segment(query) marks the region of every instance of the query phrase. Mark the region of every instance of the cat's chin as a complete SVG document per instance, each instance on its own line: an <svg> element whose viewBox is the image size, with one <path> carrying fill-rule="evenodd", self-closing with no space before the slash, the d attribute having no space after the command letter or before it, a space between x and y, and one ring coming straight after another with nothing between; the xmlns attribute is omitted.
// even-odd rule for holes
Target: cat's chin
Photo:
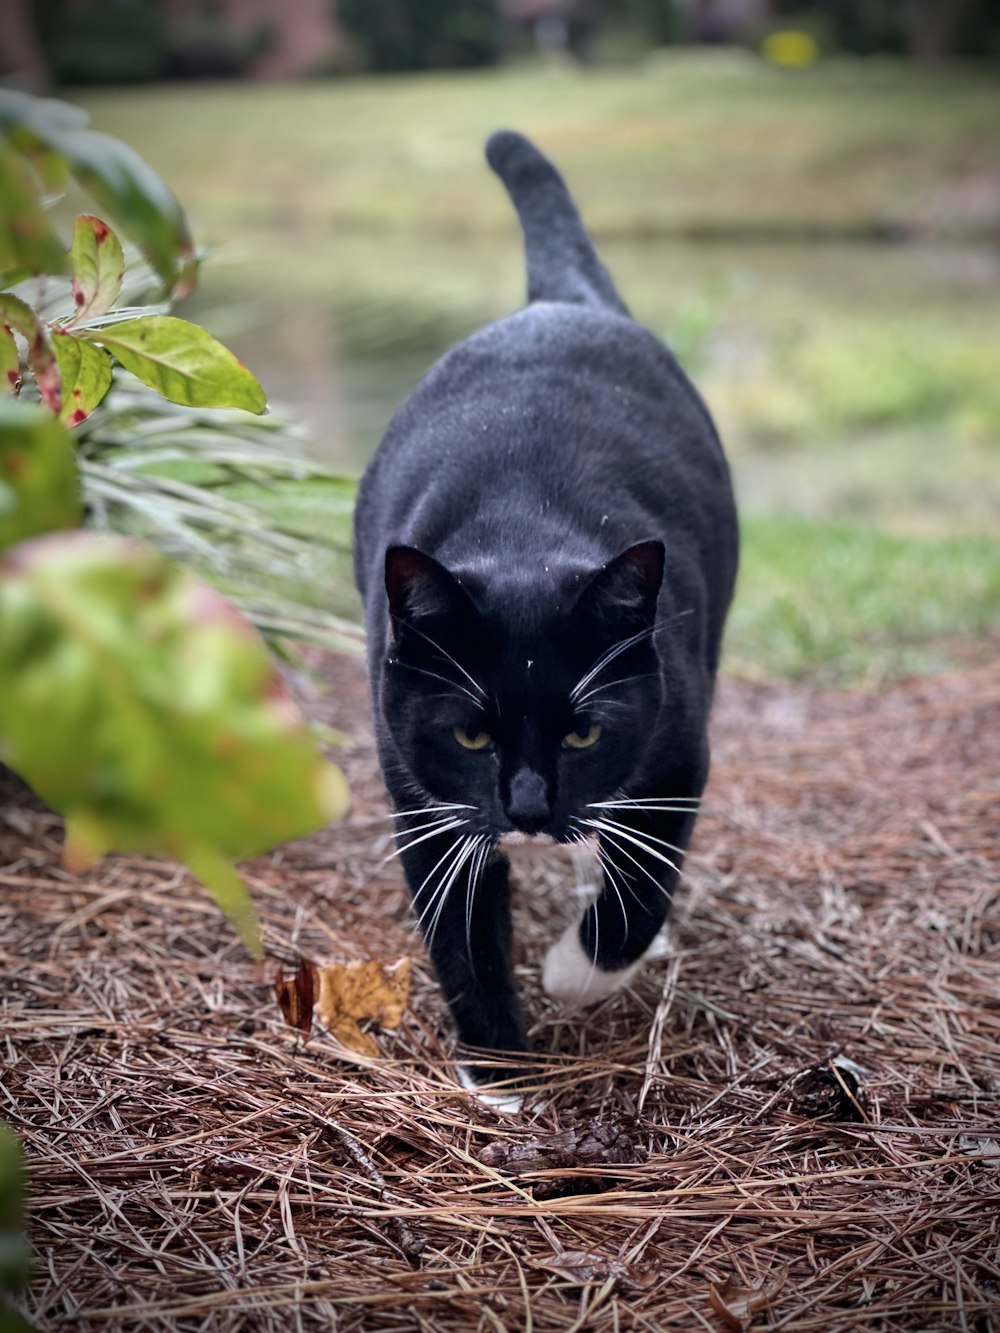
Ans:
<svg viewBox="0 0 1000 1333"><path fill-rule="evenodd" d="M530 844L538 848L557 846L557 840L549 834L531 834L517 830L511 830L501 835L500 844L505 847L515 847Z"/></svg>
<svg viewBox="0 0 1000 1333"><path fill-rule="evenodd" d="M642 959L618 971L609 972L597 967L584 950L580 940L578 923L574 923L566 929L562 935L548 950L543 964L542 983L546 993L567 1008L579 1008L597 1003L626 986L641 966Z"/></svg>

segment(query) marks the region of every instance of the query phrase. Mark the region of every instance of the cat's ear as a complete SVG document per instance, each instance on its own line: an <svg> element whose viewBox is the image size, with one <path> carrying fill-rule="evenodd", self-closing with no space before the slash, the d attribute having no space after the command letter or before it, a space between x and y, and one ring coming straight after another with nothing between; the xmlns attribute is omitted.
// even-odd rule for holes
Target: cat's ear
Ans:
<svg viewBox="0 0 1000 1333"><path fill-rule="evenodd" d="M395 623L409 623L425 619L440 619L470 608L469 600L454 576L435 559L413 547L400 545L387 548L385 562L385 583L391 615Z"/></svg>
<svg viewBox="0 0 1000 1333"><path fill-rule="evenodd" d="M664 572L665 552L663 541L651 540L631 546L610 561L593 576L578 598L577 608L602 620L626 620L644 628L652 625L655 619L657 600Z"/></svg>

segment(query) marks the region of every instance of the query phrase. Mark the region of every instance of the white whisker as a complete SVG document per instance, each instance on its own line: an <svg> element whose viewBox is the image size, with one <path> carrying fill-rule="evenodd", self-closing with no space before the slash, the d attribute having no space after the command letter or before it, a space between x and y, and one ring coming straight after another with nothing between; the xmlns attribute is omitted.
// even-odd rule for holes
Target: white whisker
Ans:
<svg viewBox="0 0 1000 1333"><path fill-rule="evenodd" d="M601 817L604 823L624 835L638 839L650 846L656 845L661 846L683 858L686 854L685 849L645 830L638 830L606 815Z"/></svg>
<svg viewBox="0 0 1000 1333"><path fill-rule="evenodd" d="M476 844L476 839L467 835L462 841L461 848L438 897L438 903L427 938L427 948L431 950L437 929L447 898L463 867L474 851Z"/></svg>
<svg viewBox="0 0 1000 1333"><path fill-rule="evenodd" d="M417 806L412 809L404 809L392 811L392 817L421 816L442 811L458 810L463 809L472 810L478 808L473 805L465 803L442 802L434 805Z"/></svg>
<svg viewBox="0 0 1000 1333"><path fill-rule="evenodd" d="M584 694L574 698L574 702L579 708L589 700L623 685L646 679L659 677L660 672L647 672L634 674L623 678L617 678L602 685L595 686Z"/></svg>
<svg viewBox="0 0 1000 1333"><path fill-rule="evenodd" d="M669 897L669 891L665 888L651 871L630 854L628 850L614 839L612 835L605 832L605 836L616 853L624 856L634 864L650 881L661 894Z"/></svg>
<svg viewBox="0 0 1000 1333"><path fill-rule="evenodd" d="M474 900L480 877L484 868L492 844L489 835L481 834L478 839L478 844L467 881L466 894L466 940L467 954L471 966L472 959L471 936L471 925L474 906Z"/></svg>
<svg viewBox="0 0 1000 1333"><path fill-rule="evenodd" d="M664 863L679 876L681 871L674 861L649 845L631 832L616 824L610 824L602 820L590 821L593 827L603 834L619 850L648 874L648 870L632 857L621 844L621 840L626 840L650 856Z"/></svg>
<svg viewBox="0 0 1000 1333"><path fill-rule="evenodd" d="M403 662L399 662L403 668L436 680L446 685L452 690L459 692L471 701L476 708L482 708L482 700L458 682L451 680L437 673Z"/></svg>
<svg viewBox="0 0 1000 1333"><path fill-rule="evenodd" d="M403 830L396 833L397 841L407 833L412 832L417 832L419 836L404 844L398 844L396 850L389 854L386 860L391 860L429 839L458 828L468 823L466 819L454 818L434 821L431 825L421 826L429 831L422 832L418 830Z"/></svg>
<svg viewBox="0 0 1000 1333"><path fill-rule="evenodd" d="M642 813L663 813L696 814L700 803L683 804L656 800L634 802L630 801L614 801L592 802L588 804L588 809ZM678 797L678 802L686 799Z"/></svg>
<svg viewBox="0 0 1000 1333"><path fill-rule="evenodd" d="M459 839L451 842L442 855L425 877L419 888L413 895L413 903L416 908L419 899L443 863L447 861L449 857L453 855L463 840ZM420 911L418 918L418 925L422 932L424 916L433 904L436 898L439 885L435 884L429 902Z"/></svg>
<svg viewBox="0 0 1000 1333"><path fill-rule="evenodd" d="M469 672L435 641L414 626L409 624L410 629L416 633L428 643L460 672L470 684L477 695L479 703L485 703L487 699L486 693Z"/></svg>
<svg viewBox="0 0 1000 1333"><path fill-rule="evenodd" d="M655 631L655 627L649 627L626 639L619 642L604 652L590 670L583 676L570 693L571 702L576 703L581 694L596 676L608 666L619 656L633 646L650 637Z"/></svg>

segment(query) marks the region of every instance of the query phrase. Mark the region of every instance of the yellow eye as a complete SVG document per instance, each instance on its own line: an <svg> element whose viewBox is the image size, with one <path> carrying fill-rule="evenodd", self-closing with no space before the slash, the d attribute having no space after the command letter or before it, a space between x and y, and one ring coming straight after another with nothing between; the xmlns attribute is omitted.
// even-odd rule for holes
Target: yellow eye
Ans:
<svg viewBox="0 0 1000 1333"><path fill-rule="evenodd" d="M577 749L583 749L591 747L601 738L603 728L598 724L594 724L584 733L574 731L565 736L562 743L564 748Z"/></svg>
<svg viewBox="0 0 1000 1333"><path fill-rule="evenodd" d="M487 732L479 732L470 736L462 727L456 727L453 731L454 738L463 748L474 751L479 751L489 748L493 743L492 737Z"/></svg>

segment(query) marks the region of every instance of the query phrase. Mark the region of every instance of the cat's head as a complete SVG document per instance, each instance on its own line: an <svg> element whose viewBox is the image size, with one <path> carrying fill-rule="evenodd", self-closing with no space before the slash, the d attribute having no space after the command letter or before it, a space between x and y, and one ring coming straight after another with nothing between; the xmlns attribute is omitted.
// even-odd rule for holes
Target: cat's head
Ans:
<svg viewBox="0 0 1000 1333"><path fill-rule="evenodd" d="M656 540L634 545L597 570L567 571L547 577L544 591L468 571L455 573L413 547L395 546L387 551L385 571L391 626L380 694L385 727L403 765L428 806L452 802L471 807L467 816L470 829L497 838L512 831L548 834L561 841L575 835L590 803L611 798L635 772L655 728L663 691L655 636L658 594L663 575L664 546Z"/></svg>

